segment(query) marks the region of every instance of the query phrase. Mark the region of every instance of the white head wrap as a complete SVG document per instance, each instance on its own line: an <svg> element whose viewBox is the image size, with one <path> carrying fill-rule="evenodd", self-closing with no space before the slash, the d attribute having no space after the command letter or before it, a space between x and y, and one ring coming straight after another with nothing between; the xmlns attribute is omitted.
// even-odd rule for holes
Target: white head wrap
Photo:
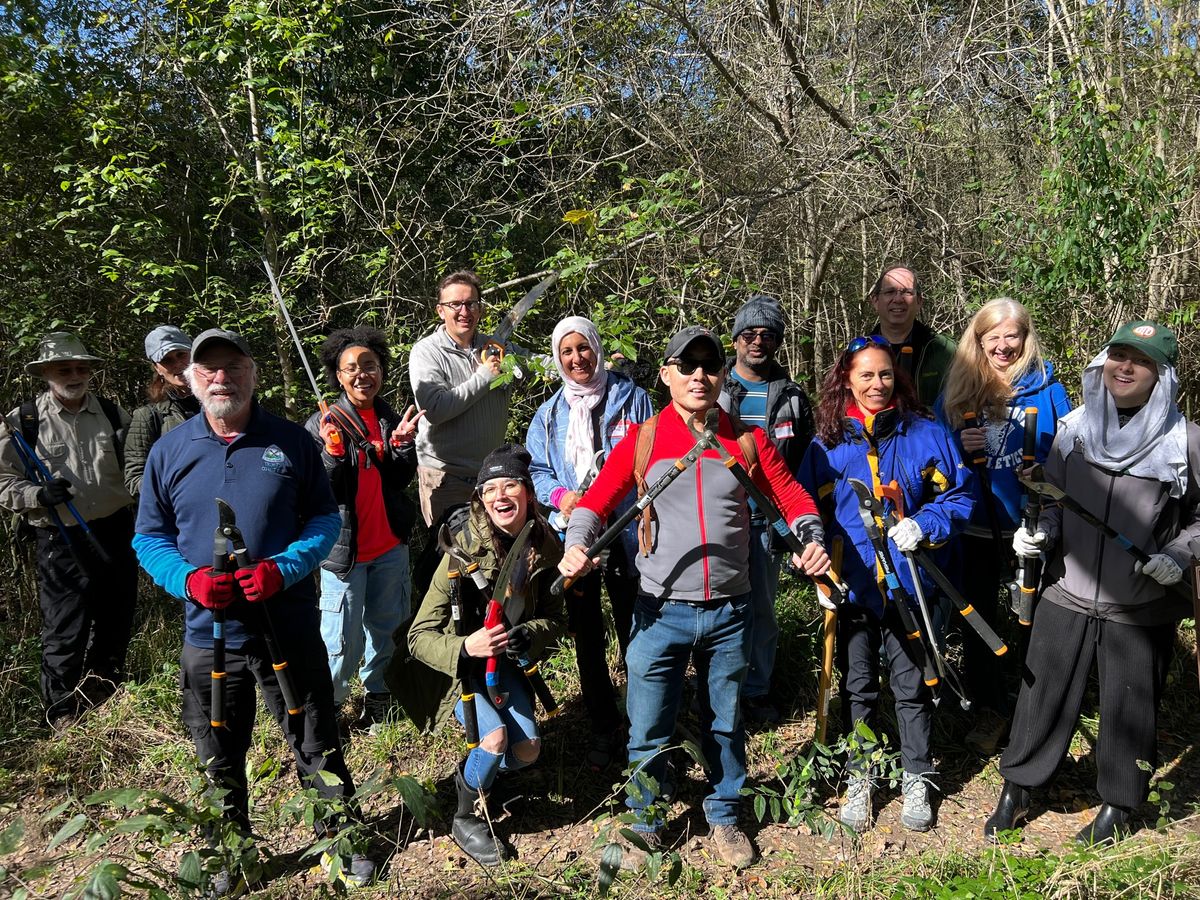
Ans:
<svg viewBox="0 0 1200 900"><path fill-rule="evenodd" d="M603 364L603 352L597 328L591 320L581 316L567 316L556 325L552 334L552 355L554 363L564 381L563 393L570 410L566 438L565 457L575 470L577 479L582 480L588 470L594 455L594 442L593 411L605 396L608 374ZM569 377L559 358L560 342L570 333L579 333L586 339L596 359L596 368L589 381L581 385Z"/></svg>

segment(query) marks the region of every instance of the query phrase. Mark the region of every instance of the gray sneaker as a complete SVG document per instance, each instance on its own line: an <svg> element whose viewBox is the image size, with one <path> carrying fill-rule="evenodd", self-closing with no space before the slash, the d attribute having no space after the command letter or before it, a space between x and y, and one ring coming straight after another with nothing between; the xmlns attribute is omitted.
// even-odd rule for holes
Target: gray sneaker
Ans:
<svg viewBox="0 0 1200 900"><path fill-rule="evenodd" d="M907 829L920 832L928 831L932 826L933 814L929 798L930 784L925 776L904 772L902 784L903 801L901 815L901 824Z"/></svg>
<svg viewBox="0 0 1200 900"><path fill-rule="evenodd" d="M847 788L845 797L839 809L839 821L848 828L856 832L862 832L870 823L872 800L872 785L870 775L859 774L851 777Z"/></svg>

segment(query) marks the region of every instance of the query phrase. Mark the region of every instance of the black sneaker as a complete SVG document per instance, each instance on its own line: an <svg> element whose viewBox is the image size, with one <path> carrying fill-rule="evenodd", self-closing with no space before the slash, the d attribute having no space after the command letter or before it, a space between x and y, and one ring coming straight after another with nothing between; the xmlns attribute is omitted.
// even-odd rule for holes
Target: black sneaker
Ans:
<svg viewBox="0 0 1200 900"><path fill-rule="evenodd" d="M368 692L365 696L362 712L355 727L368 729L374 734L376 730L375 726L388 722L392 718L394 705L392 695L388 693L380 693Z"/></svg>

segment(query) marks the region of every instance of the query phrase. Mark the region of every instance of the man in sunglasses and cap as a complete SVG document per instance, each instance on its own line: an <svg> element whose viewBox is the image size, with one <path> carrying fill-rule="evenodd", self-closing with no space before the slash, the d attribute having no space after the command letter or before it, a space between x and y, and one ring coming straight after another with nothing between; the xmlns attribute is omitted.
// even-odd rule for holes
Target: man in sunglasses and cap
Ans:
<svg viewBox="0 0 1200 900"><path fill-rule="evenodd" d="M112 401L101 398L91 391L92 367L102 360L88 353L76 335L58 330L41 338L36 359L24 366L27 373L45 381L48 389L7 415L11 435L0 452L0 507L19 514L32 527L37 540L38 599L42 610L42 698L51 727L67 726L83 709L107 699L123 679L137 593L137 563L128 544L133 537L133 499L125 488L122 453L130 416ZM18 447L27 448L47 466L48 477ZM83 533L86 526L95 537L95 545Z"/></svg>
<svg viewBox="0 0 1200 900"><path fill-rule="evenodd" d="M714 449L706 449L697 463L683 470L648 510L640 529L638 566L641 578L627 658L628 674L629 759L657 782L659 796L665 795L666 761L662 751L673 737L689 657L705 682L701 695L701 742L712 788L703 805L714 853L736 869L753 863L756 851L737 824L741 789L745 780L745 745L739 695L749 667L749 572L750 516L746 492ZM599 564L586 553L619 502L637 486L640 495L698 443L707 414L717 403L725 376L723 347L713 332L698 325L682 329L668 342L659 375L672 401L655 417L633 428L615 448L570 518L560 573L576 578ZM779 507L807 549L792 562L811 576L829 568L820 521L812 498L794 481L782 457L761 429L743 427L720 411L716 437ZM640 817L633 829L652 850L659 846L662 822L650 808L657 798L643 788L626 802ZM632 844L623 848L622 867L639 868L646 860L646 850Z"/></svg>

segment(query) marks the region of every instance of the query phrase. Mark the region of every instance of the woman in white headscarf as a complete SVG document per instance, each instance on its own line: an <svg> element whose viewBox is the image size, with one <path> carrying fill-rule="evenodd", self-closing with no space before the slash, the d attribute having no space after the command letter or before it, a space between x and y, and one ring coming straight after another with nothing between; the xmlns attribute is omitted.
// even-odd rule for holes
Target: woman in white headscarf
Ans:
<svg viewBox="0 0 1200 900"><path fill-rule="evenodd" d="M583 316L568 316L559 322L552 333L552 357L564 384L536 411L525 442L532 457L531 471L538 501L552 510L550 522L561 535L576 504L608 452L621 440L633 424L641 423L654 414L648 394L625 376L605 369L603 348L595 324ZM636 523L632 523L621 541L613 544L604 567L575 583L567 592L568 627L575 640L582 695L590 720L592 736L585 758L592 768L602 770L623 745L623 717L618 709L606 658L607 632L601 609L601 574L608 589L622 660L627 646L637 588L637 574L633 563L636 550Z"/></svg>
<svg viewBox="0 0 1200 900"><path fill-rule="evenodd" d="M1179 620L1193 611L1182 576L1200 542L1200 427L1184 419L1177 405L1176 337L1166 326L1140 320L1121 327L1083 373L1083 406L1062 418L1044 469L1044 477L1150 557L1143 567L1132 554L1075 513L1056 505L1044 509L1035 535L1019 527L1013 538L1014 551L1023 559L1046 553L1042 596L1034 617L1026 664L1008 746L999 766L1006 781L996 809L984 827L987 838L1013 827L1029 810L1031 789L1048 784L1064 758L1077 723L1093 662L1098 666L1100 721L1096 751L1098 793L1104 802L1095 818L1075 836L1083 844L1114 841L1129 832L1133 811L1144 802L1157 756L1157 715Z"/></svg>

